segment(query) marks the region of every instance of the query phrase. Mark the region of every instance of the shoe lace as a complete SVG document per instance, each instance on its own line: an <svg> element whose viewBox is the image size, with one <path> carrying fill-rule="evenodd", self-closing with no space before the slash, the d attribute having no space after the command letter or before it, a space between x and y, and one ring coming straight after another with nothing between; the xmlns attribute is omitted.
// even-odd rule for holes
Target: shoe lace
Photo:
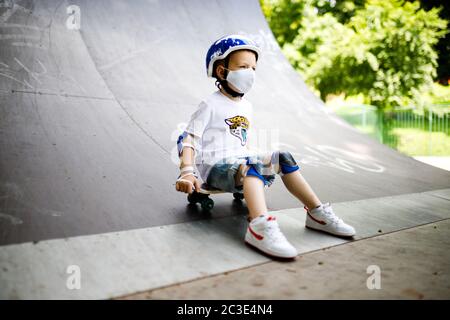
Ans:
<svg viewBox="0 0 450 320"><path fill-rule="evenodd" d="M287 241L287 240L281 231L278 224L274 221L271 221L273 222L267 224L266 229L267 233L272 239L277 240L283 241Z"/></svg>
<svg viewBox="0 0 450 320"><path fill-rule="evenodd" d="M339 224L343 223L343 220L336 216L332 209L331 205L329 202L323 205L323 206L325 214L326 215L328 219L330 219L332 223Z"/></svg>

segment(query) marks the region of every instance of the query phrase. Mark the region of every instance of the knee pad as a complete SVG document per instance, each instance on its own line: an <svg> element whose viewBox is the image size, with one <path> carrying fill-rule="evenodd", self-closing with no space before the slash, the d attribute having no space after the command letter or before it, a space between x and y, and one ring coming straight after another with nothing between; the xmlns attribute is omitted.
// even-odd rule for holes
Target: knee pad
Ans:
<svg viewBox="0 0 450 320"><path fill-rule="evenodd" d="M280 166L280 170L282 174L285 174L293 172L299 169L299 167L291 153L287 151L278 151L274 156L278 158L278 162Z"/></svg>

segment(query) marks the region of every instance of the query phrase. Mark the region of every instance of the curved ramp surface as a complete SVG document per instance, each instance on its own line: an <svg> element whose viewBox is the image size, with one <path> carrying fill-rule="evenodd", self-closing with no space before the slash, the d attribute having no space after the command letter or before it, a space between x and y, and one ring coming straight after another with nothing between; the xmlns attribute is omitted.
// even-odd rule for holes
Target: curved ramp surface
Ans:
<svg viewBox="0 0 450 320"><path fill-rule="evenodd" d="M256 87L247 97L254 105L259 144L267 138L269 148L282 148L293 153L301 167L302 173L323 201L339 202L450 188L450 173L424 164L391 149L358 132L324 107L324 103L313 94L283 56L266 23L257 1L66 1L25 0L21 1L0 1L0 245L167 225L206 218L198 208L187 206L186 196L175 191L174 182L178 174L175 140L200 101L215 89L213 81L205 77L204 55L211 42L224 34L241 33L252 37L262 45L264 54L259 62ZM272 210L300 207L299 202L283 188L282 180L278 177L267 193L268 206ZM215 197L216 205L211 217L222 217L246 212L245 206L233 203L229 194Z"/></svg>

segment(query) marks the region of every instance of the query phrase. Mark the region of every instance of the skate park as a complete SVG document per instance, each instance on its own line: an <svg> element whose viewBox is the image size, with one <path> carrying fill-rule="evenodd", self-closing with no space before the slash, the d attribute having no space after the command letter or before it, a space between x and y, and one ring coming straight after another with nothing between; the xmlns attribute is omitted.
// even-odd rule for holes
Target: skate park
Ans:
<svg viewBox="0 0 450 320"><path fill-rule="evenodd" d="M352 298L448 299L450 295L449 255L450 241L450 172L425 164L392 149L359 132L325 107L324 103L312 93L282 54L267 24L257 1L174 1L29 1L2 2L0 16L0 299L213 298L245 299ZM339 214L354 225L358 233L353 241L305 230L303 205L286 191L278 177L266 194L267 203L286 235L301 253L296 262L288 263L274 261L246 247L242 240L246 225L246 202L235 201L230 193L214 196L215 208L206 214L199 206L189 205L184 194L175 191L174 185L178 174L176 140L189 116L204 96L215 90L214 82L204 74L204 55L211 42L224 34L239 33L253 38L262 48L255 87L248 96L255 109L255 119L262 139L279 142L275 147L289 150L297 159L303 175L324 202L331 202ZM369 290L366 285L370 265L381 269L382 290ZM71 266L79 267L82 287L74 290L67 287ZM269 283L263 277L268 271L280 281Z"/></svg>

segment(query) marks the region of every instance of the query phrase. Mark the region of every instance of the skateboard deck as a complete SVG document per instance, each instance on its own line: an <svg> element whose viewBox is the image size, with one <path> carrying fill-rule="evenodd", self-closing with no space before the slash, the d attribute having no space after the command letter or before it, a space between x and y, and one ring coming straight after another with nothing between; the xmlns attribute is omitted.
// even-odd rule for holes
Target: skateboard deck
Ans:
<svg viewBox="0 0 450 320"><path fill-rule="evenodd" d="M212 187L205 183L202 183L200 189L194 191L196 192L204 194L217 194L226 193L226 191Z"/></svg>
<svg viewBox="0 0 450 320"><path fill-rule="evenodd" d="M206 184L207 183L202 183L199 190L195 190L190 194L189 194L187 198L189 203L193 204L200 203L202 208L207 211L211 210L214 206L214 202L209 196L213 194L218 194L227 193L229 192L219 189L215 188ZM233 194L234 199L239 200L243 200L244 196L242 192L237 192Z"/></svg>

